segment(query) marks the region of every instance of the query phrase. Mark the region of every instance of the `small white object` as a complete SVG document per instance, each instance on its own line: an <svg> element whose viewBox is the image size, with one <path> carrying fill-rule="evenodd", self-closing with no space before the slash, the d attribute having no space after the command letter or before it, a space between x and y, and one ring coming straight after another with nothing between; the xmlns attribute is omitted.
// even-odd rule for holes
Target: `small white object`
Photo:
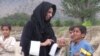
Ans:
<svg viewBox="0 0 100 56"><path fill-rule="evenodd" d="M39 56L40 46L40 41L31 41L30 49L29 54L32 55Z"/></svg>
<svg viewBox="0 0 100 56"><path fill-rule="evenodd" d="M50 50L49 55L51 56L55 56L55 55L58 45L57 43L54 43Z"/></svg>

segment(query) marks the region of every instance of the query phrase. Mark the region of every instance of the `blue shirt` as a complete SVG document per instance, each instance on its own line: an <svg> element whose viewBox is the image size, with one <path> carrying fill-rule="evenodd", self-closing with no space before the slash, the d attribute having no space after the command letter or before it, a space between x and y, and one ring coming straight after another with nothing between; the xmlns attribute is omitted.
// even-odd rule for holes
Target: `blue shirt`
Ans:
<svg viewBox="0 0 100 56"><path fill-rule="evenodd" d="M85 40L81 40L79 43L75 44L76 43L71 43L70 47L70 51L68 52L70 52L70 56L74 56L75 53L79 53L81 48L82 48L91 53L92 55L94 51L93 47L89 44L90 43ZM80 56L86 56L84 54L80 54Z"/></svg>

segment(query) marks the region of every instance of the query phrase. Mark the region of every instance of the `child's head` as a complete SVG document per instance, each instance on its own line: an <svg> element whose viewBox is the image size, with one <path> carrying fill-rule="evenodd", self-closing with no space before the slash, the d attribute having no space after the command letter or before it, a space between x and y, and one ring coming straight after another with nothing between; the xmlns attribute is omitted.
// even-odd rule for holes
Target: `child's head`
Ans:
<svg viewBox="0 0 100 56"><path fill-rule="evenodd" d="M74 28L74 26L70 26L69 28L69 32L71 35Z"/></svg>
<svg viewBox="0 0 100 56"><path fill-rule="evenodd" d="M72 42L73 35L73 32L74 26L70 26L69 29L69 34Z"/></svg>
<svg viewBox="0 0 100 56"><path fill-rule="evenodd" d="M1 25L1 30L4 37L8 37L10 34L11 29L11 25L6 23Z"/></svg>
<svg viewBox="0 0 100 56"><path fill-rule="evenodd" d="M73 26L72 33L70 34L71 36L71 40L76 42L76 41L81 39L85 37L87 31L86 27L81 25L76 25L78 26Z"/></svg>

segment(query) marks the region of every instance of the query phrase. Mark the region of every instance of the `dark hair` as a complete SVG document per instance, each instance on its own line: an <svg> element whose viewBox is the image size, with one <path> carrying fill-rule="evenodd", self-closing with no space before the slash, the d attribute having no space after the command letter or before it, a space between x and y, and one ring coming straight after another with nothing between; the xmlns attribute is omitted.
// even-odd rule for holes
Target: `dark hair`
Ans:
<svg viewBox="0 0 100 56"><path fill-rule="evenodd" d="M81 25L76 25L78 26L74 26L74 28L79 28L79 30L80 30L82 34L86 34L87 32L87 30L85 26Z"/></svg>
<svg viewBox="0 0 100 56"><path fill-rule="evenodd" d="M10 29L8 30L12 30L11 25L9 23L5 23L1 25L1 31L5 25L6 26Z"/></svg>
<svg viewBox="0 0 100 56"><path fill-rule="evenodd" d="M74 26L70 26L69 29L69 31L72 31L74 28Z"/></svg>

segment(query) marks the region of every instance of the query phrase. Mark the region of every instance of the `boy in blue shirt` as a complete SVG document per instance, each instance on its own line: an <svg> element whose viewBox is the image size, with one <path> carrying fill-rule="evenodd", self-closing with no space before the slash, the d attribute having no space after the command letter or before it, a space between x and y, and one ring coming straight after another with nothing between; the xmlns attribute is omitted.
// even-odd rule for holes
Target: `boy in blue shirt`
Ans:
<svg viewBox="0 0 100 56"><path fill-rule="evenodd" d="M85 26L77 25L78 26L73 26L72 30L71 28L72 32L70 34L71 38L70 49L69 53L70 51L70 56L88 56L88 54L89 52L89 56L92 56L94 51L93 47L89 44L90 43L85 40L84 39L84 38L86 34L87 30ZM82 49L86 50L84 51L80 49ZM69 29L69 31L70 31L70 30Z"/></svg>

